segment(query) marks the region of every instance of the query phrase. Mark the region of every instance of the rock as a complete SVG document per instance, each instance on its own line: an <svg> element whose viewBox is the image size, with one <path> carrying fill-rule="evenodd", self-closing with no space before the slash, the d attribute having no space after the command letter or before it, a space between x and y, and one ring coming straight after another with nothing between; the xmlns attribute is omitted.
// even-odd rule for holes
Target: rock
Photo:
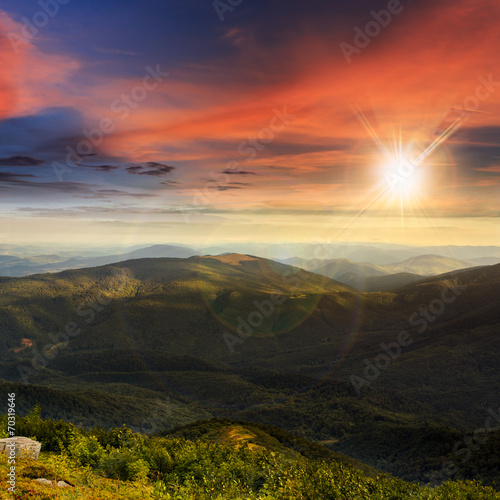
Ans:
<svg viewBox="0 0 500 500"><path fill-rule="evenodd" d="M57 484L58 487L62 488L66 488L71 487L69 488L73 487L64 481L58 481Z"/></svg>
<svg viewBox="0 0 500 500"><path fill-rule="evenodd" d="M34 480L36 481L47 486L51 486L53 485L53 481L43 478L38 478ZM60 488L71 488L74 486L72 486L64 481L63 482L62 480L57 482L56 486Z"/></svg>
<svg viewBox="0 0 500 500"><path fill-rule="evenodd" d="M53 482L44 478L38 478L34 480L40 483L48 486L52 486Z"/></svg>
<svg viewBox="0 0 500 500"><path fill-rule="evenodd" d="M26 437L14 437L12 438L0 439L0 452L2 452L8 456L13 454L15 449L15 457L19 458L21 457L26 458L38 459L41 447L41 443L30 439Z"/></svg>

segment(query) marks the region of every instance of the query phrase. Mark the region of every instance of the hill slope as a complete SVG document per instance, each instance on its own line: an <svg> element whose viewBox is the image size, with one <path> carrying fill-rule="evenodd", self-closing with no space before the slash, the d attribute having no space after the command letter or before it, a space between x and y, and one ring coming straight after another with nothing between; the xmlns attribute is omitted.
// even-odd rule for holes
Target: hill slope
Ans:
<svg viewBox="0 0 500 500"><path fill-rule="evenodd" d="M498 500L500 495L491 488L482 486L474 482L450 482L434 488L421 487L369 469L365 473L349 463L348 459L300 438L296 439L280 429L251 425L243 422L219 421L204 422L176 432L177 437L148 437L134 433L126 427L112 429L107 432L97 428L87 432L63 421L41 420L36 410L30 416L19 420L18 425L21 433L38 438L42 445L42 453L37 461L21 458L16 460L15 498L72 499L117 498L135 500L183 498L206 500L217 498L232 499L249 499L278 498L284 500L293 500L301 498L351 500L379 500L444 499L465 500L469 499ZM3 477L8 477L9 464L4 454L0 454L0 471ZM61 480L66 483L65 487L53 487ZM251 439L261 443L251 447Z"/></svg>
<svg viewBox="0 0 500 500"><path fill-rule="evenodd" d="M137 401L122 396L138 397L143 390L145 399L167 395L180 404L180 413L189 418L202 414L276 424L320 441L330 441L333 448L347 450L359 459L409 478L413 470L404 450L427 450L436 438L424 430L428 425L451 429L451 435L481 426L497 395L500 380L498 328L500 317L496 298L500 292L500 266L472 269L430 278L394 292L364 294L320 275L268 260L244 255L231 254L183 259L142 259L96 268L20 278L0 278L0 317L3 327L0 337L0 376L11 381L25 381L68 391L82 389L120 396L113 402L129 415ZM394 343L405 330L412 340L357 391L351 376L365 377L367 362L374 364L386 346ZM393 441L386 447L388 436L407 436ZM384 449L385 459L380 459L379 449Z"/></svg>

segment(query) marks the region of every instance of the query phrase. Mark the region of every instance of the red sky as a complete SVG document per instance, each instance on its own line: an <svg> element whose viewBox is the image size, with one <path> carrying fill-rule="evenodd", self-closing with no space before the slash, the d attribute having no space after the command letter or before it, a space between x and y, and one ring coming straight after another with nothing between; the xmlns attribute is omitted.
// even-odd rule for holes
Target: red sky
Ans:
<svg viewBox="0 0 500 500"><path fill-rule="evenodd" d="M0 78L0 130L6 138L0 145L0 187L6 191L2 209L5 216L21 218L20 226L54 231L54 217L63 226L73 220L88 233L103 236L110 233L122 238L162 239L162 224L170 224L174 240L181 241L203 228L204 238L256 238L254 226L267 226L261 238L274 234L285 240L307 240L325 229L336 235L387 186L386 173L390 158L384 156L362 122L363 115L392 157L395 138L405 155L425 147L460 114L464 113L458 129L419 166L420 186L412 191L388 190L341 236L348 239L385 240L428 244L435 236L433 226L446 227L445 233L457 243L476 237L482 244L498 242L497 224L500 175L499 116L500 72L498 68L500 4L492 0L420 2L401 2L402 10L348 63L341 52L341 42L353 44L356 25L362 29L372 18L371 9L386 10L389 4L382 2L346 11L340 1L311 13L292 8L285 19L276 6L264 20L248 6L221 23L213 11L211 20L198 19L200 33L193 32L192 47L176 32L165 46L147 49L155 40L155 29L150 18L132 35L132 47L124 45L127 25L118 23L103 42L96 34L95 46L88 43L98 26L70 25L77 8L69 5L35 37L13 51L11 33L21 33L24 12L13 7L2 14L3 37L0 41L0 61L6 70ZM64 162L66 145L76 146L105 116L113 122L113 131L76 167L57 179L52 166L54 161ZM145 92L141 89L147 69L159 67L170 74L156 88ZM131 104L123 120L115 105L134 90L145 99ZM38 161L28 166L8 159L23 155ZM254 159L248 140L257 140ZM71 31L88 42L79 46ZM284 124L273 116L290 115ZM235 225L249 228L246 233L235 231ZM59 123L50 118L55 107ZM204 43L215 49L203 52ZM454 107L471 110L449 112ZM275 132L266 131L274 123Z"/></svg>

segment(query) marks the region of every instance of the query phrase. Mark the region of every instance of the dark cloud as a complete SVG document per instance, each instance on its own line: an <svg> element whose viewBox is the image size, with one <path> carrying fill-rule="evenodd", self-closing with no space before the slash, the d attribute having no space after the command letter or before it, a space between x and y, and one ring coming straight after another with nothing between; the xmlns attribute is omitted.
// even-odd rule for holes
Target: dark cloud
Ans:
<svg viewBox="0 0 500 500"><path fill-rule="evenodd" d="M66 146L75 144L83 139L82 131L85 127L82 114L74 109L65 107L43 109L36 114L6 119L0 122L0 155L13 158L19 157L24 158L35 154L44 158L47 154L47 160L52 160L56 156L64 157L67 153ZM36 166L36 164L23 165L26 166Z"/></svg>
<svg viewBox="0 0 500 500"><path fill-rule="evenodd" d="M146 164L137 166L132 166L127 168L126 171L134 175L144 175L158 177L164 176L170 174L176 167L163 164L155 162L147 162Z"/></svg>
<svg viewBox="0 0 500 500"><path fill-rule="evenodd" d="M226 185L224 186L217 186L216 189L218 191L239 190L244 188L240 186Z"/></svg>
<svg viewBox="0 0 500 500"><path fill-rule="evenodd" d="M127 169L125 170L131 174L135 174L140 175L140 172L144 171L142 166L133 166L126 168Z"/></svg>
<svg viewBox="0 0 500 500"><path fill-rule="evenodd" d="M77 197L91 199L104 199L112 197L148 198L156 196L156 194L140 193L134 193L113 189L99 189L97 185L78 182L48 182L32 181L38 177L30 174L16 174L9 172L0 172L0 189L8 189L12 191L15 187L22 192L35 192L42 195L49 193L69 194Z"/></svg>
<svg viewBox="0 0 500 500"><path fill-rule="evenodd" d="M79 165L87 168L91 168L101 172L110 172L116 170L120 168L119 166L107 165Z"/></svg>
<svg viewBox="0 0 500 500"><path fill-rule="evenodd" d="M222 174L235 175L257 175L255 172L242 170L232 169L226 169L221 172Z"/></svg>
<svg viewBox="0 0 500 500"><path fill-rule="evenodd" d="M9 158L0 158L0 166L36 166L40 165L44 163L44 161L28 156L17 155L19 156L13 156Z"/></svg>
<svg viewBox="0 0 500 500"><path fill-rule="evenodd" d="M0 172L0 187L4 188L7 187L33 191L33 190L39 193L44 192L56 192L75 195L90 195L94 193L95 185L76 182L38 182L29 180L37 177L29 174L22 175L5 172Z"/></svg>
<svg viewBox="0 0 500 500"><path fill-rule="evenodd" d="M22 179L29 178L37 178L33 175L29 174L16 174L8 172L0 172L0 183L25 183L27 182Z"/></svg>
<svg viewBox="0 0 500 500"><path fill-rule="evenodd" d="M180 182L174 181L161 181L160 184L172 187L174 187L181 184Z"/></svg>
<svg viewBox="0 0 500 500"><path fill-rule="evenodd" d="M469 127L460 129L455 135L454 137L462 141L467 141L473 143L487 145L498 145L500 137L500 127L492 126L486 127Z"/></svg>
<svg viewBox="0 0 500 500"><path fill-rule="evenodd" d="M133 56L137 55L137 52L126 50L121 49L117 49L101 48L97 47L94 49L98 52L106 54L114 55L129 56Z"/></svg>
<svg viewBox="0 0 500 500"><path fill-rule="evenodd" d="M141 199L142 198L147 198L156 196L155 194L137 193L131 193L124 191L109 189L111 190L101 190L96 191L92 196L87 196L89 199L90 197L95 198L120 197L128 197Z"/></svg>

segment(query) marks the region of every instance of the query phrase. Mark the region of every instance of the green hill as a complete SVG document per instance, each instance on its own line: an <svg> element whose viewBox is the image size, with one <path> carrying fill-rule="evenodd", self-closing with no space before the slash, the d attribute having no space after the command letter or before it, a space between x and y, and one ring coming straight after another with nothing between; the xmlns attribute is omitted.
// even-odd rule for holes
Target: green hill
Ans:
<svg viewBox="0 0 500 500"><path fill-rule="evenodd" d="M18 392L26 408L40 401L46 418L63 416L86 427L97 425L109 428L122 421L135 430L153 431L212 417L229 418L281 427L404 478L425 481L429 472L440 469L439 457L447 454L454 441L484 425L489 409L496 408L500 378L498 358L500 312L495 302L500 290L500 265L463 271L431 278L392 292L361 293L325 277L265 259L236 254L178 259L140 259L96 268L66 271L57 274L0 279L0 376ZM384 351L381 345L393 345L403 330L412 341L401 347L370 380L364 378L367 362L373 364ZM492 482L499 474L485 465L476 476ZM158 409L152 401L170 401L171 410ZM357 387L352 383L353 375L368 382ZM422 313L431 307L434 313Z"/></svg>

